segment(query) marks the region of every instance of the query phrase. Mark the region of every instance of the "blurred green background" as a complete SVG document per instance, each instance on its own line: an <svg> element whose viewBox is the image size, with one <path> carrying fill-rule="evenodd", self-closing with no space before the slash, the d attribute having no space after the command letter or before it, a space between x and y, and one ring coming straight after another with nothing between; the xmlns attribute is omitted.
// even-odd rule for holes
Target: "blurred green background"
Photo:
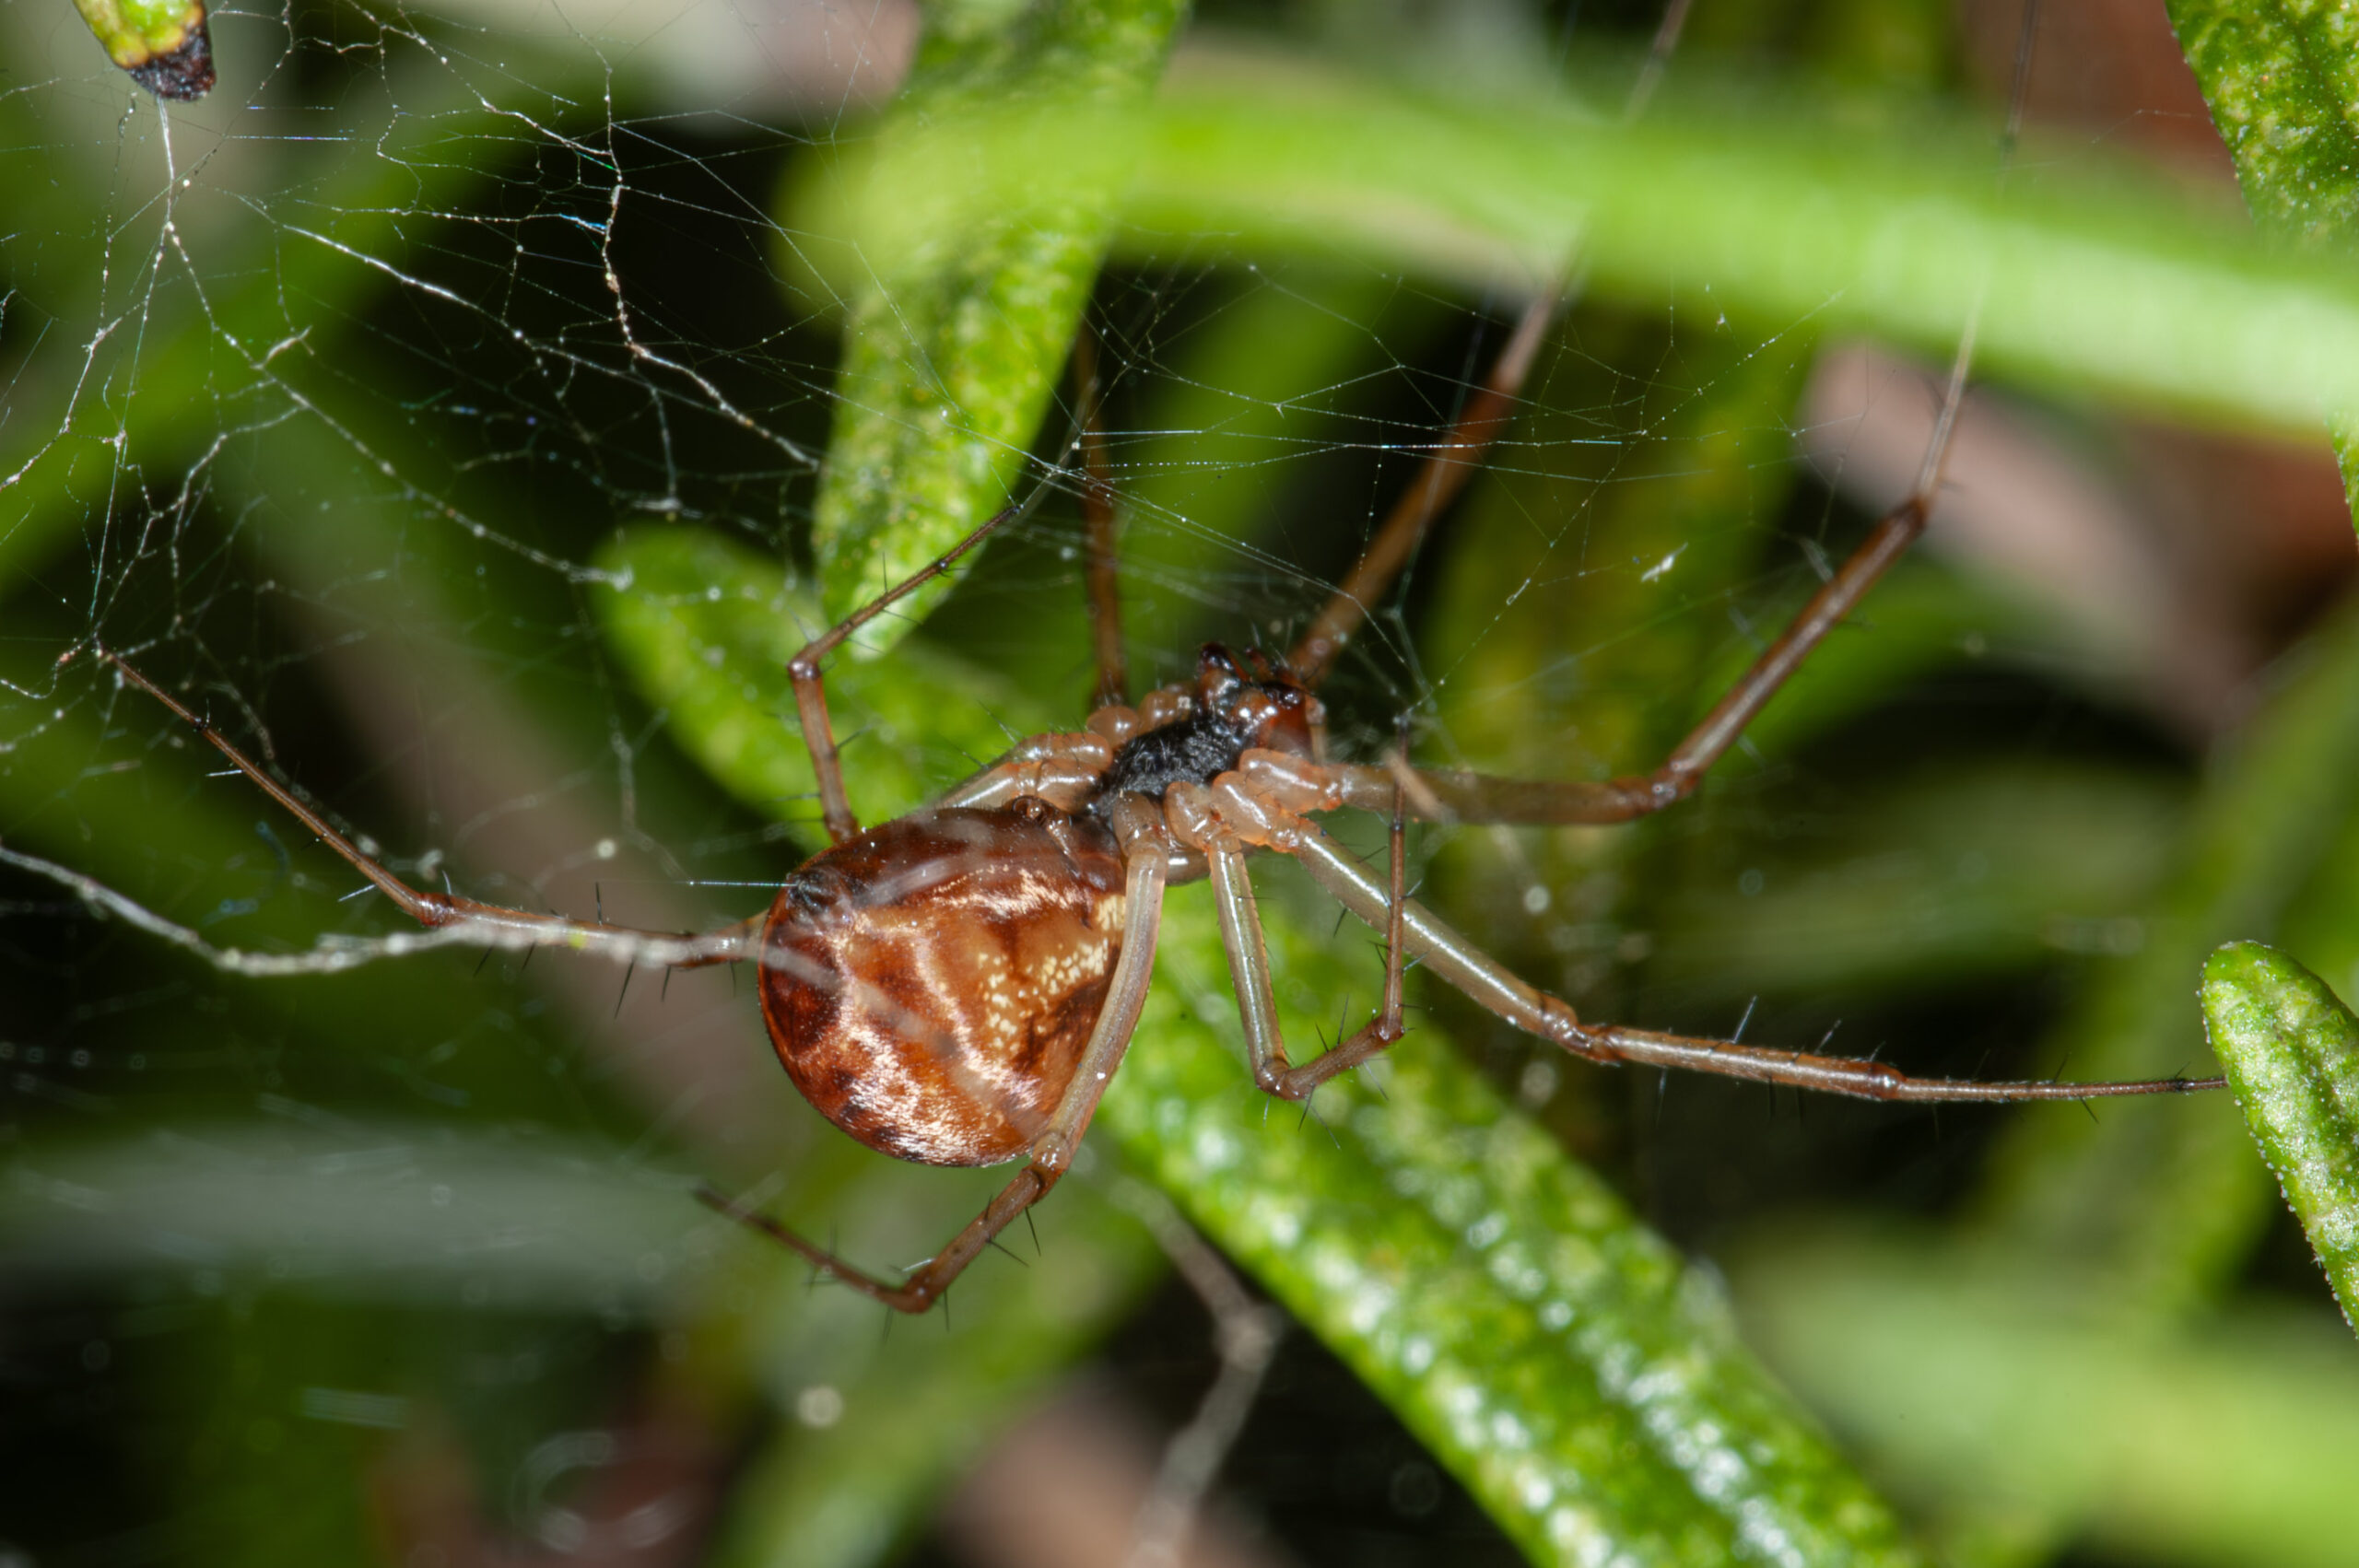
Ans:
<svg viewBox="0 0 2359 1568"><path fill-rule="evenodd" d="M1187 1562L2350 1562L2359 1358L2226 1099L1995 1109L1884 1108L1568 1063L1414 977L1412 1039L1304 1116L1252 1092L1202 888L1174 894L1156 1005L1078 1174L931 1319L889 1324L694 1204L708 1176L881 1269L926 1256L997 1184L873 1158L818 1121L769 1063L746 986L450 951L290 979L229 977L26 869L0 867L0 1562L1075 1563L1122 1561L1162 1451L1215 1374L1215 1328L1138 1219L1183 1212L1294 1321ZM1661 15L1642 6L704 6L217 13L220 88L163 126L64 6L0 8L0 845L98 880L220 948L268 954L394 928L343 867L89 655L121 648L415 878L487 898L677 929L743 918L819 838L783 666L805 636L1064 455L1074 321L1097 341L1136 678L1171 679L1206 637L1281 648L1322 600L1485 372L1534 280L1427 242L1441 195L1480 209L1511 159L1440 182L1367 149L1371 199L1324 216L1264 158L1292 226L1143 213L1043 167L1053 202L888 252L831 214L871 152L982 107L1134 105L1155 84L1248 94L1271 58L1403 114L1497 111L1530 143L1617 123ZM1597 778L1655 762L1914 477L1951 329L1868 339L1869 298L1932 299L1922 236L1848 276L1792 238L1875 219L1908 184L1989 201L1956 256L2122 247L2121 309L2156 319L2106 362L2015 352L1966 405L1934 531L1684 808L1630 830L1426 829L1411 839L1419 895L1589 1017L1886 1056L1925 1074L2096 1078L2211 1071L2194 997L2203 955L2231 937L2275 942L2347 994L2359 976L2359 656L2350 519L2326 438L2231 390L2197 421L2182 366L2259 361L2249 324L2341 300L2339 44L2303 23L2131 2L2050 8L2031 53L2025 151L1995 174L2022 15L2013 5L1698 0L1628 166L1690 170L1667 202L1728 195L1741 152L1820 194L1765 216L1713 207L1752 248L1726 270L1637 267L1648 220L1605 200L1513 423L1327 689L1343 744L1373 756L1406 711L1426 762ZM910 808L1025 732L1080 719L1093 682L1070 477L892 649L831 682L856 804L869 821ZM1256 869L1297 1054L1356 1026L1381 978L1378 947L1279 863ZM1998 338L2030 318L1992 275Z"/></svg>

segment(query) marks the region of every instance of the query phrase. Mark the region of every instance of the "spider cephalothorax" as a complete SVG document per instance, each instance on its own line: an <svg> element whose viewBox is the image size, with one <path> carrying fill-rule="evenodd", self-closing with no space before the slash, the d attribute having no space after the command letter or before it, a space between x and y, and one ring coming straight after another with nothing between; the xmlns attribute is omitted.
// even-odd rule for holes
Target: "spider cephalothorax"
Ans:
<svg viewBox="0 0 2359 1568"><path fill-rule="evenodd" d="M1160 800L1173 782L1206 783L1235 768L1246 749L1272 749L1308 756L1311 753L1310 722L1317 702L1279 661L1253 649L1240 657L1219 644L1207 644L1201 649L1194 693L1172 692L1190 700L1168 717L1151 705L1137 731L1121 740L1101 781L1091 809L1102 817L1113 800L1127 792ZM1109 719L1129 710L1100 710ZM1117 727L1111 725L1093 721L1093 731Z"/></svg>

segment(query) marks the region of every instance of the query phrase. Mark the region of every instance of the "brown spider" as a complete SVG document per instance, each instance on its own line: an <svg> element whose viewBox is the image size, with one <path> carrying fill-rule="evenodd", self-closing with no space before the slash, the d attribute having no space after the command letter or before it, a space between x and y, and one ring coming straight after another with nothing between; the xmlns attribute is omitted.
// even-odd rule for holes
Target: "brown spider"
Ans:
<svg viewBox="0 0 2359 1568"><path fill-rule="evenodd" d="M821 1114L872 1149L941 1166L1027 1163L978 1218L900 1284L887 1283L707 1189L707 1200L797 1251L826 1273L902 1312L924 1311L974 1258L1063 1175L1134 1033L1149 983L1166 886L1211 878L1256 1084L1296 1101L1402 1037L1402 972L1410 957L1504 1020L1591 1062L1676 1067L1880 1100L2015 1102L2218 1088L2222 1079L2084 1083L1919 1079L1884 1063L1582 1022L1568 1004L1525 983L1403 893L1404 819L1532 824L1626 823L1684 799L1792 672L1923 528L1966 369L1962 352L1933 448L1914 494L1888 515L1697 728L1652 773L1598 783L1518 780L1412 767L1405 741L1386 766L1328 761L1316 685L1508 415L1553 304L1530 309L1497 364L1345 582L1286 660L1206 645L1192 681L1158 689L1133 708L1123 696L1106 485L1095 461L1086 482L1101 704L1078 731L1034 736L927 807L863 831L849 806L824 695L824 661L863 624L957 560L1023 509L1011 509L804 647L789 667L831 844L788 878L766 915L706 935L675 935L573 920L408 887L178 701L111 654L123 677L166 704L417 921L484 946L569 945L672 966L756 962L764 1021L785 1071ZM1281 1036L1246 854L1252 849L1292 855L1338 903L1388 937L1384 997L1371 1022L1313 1061L1292 1064ZM1310 820L1349 807L1389 814L1389 876L1379 877Z"/></svg>

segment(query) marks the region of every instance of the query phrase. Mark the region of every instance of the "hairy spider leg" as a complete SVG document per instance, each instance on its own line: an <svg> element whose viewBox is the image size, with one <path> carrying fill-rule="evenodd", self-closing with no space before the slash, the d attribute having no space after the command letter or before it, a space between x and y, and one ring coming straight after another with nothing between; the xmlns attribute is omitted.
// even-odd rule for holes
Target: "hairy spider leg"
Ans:
<svg viewBox="0 0 2359 1568"><path fill-rule="evenodd" d="M917 1315L928 1309L997 1235L1049 1191L1065 1173L1134 1034L1150 985L1171 849L1151 802L1127 796L1113 813L1126 860L1124 937L1107 995L1070 1083L1047 1122L1027 1147L1027 1164L950 1244L897 1285L877 1278L763 1214L733 1202L708 1188L698 1195L711 1207L794 1251L820 1271L897 1311Z"/></svg>
<svg viewBox="0 0 2359 1568"><path fill-rule="evenodd" d="M1880 1101L2015 1103L2201 1092L2225 1087L2225 1078L2071 1082L2050 1081L1989 1082L1917 1077L1881 1061L1742 1045L1738 1042L1581 1023L1571 1005L1527 983L1402 891L1397 839L1389 887L1357 859L1300 814L1265 800L1257 802L1256 822L1241 825L1208 789L1200 792L1212 829L1181 827L1182 842L1204 838L1219 880L1224 861L1234 863L1233 881L1218 882L1225 937L1233 925L1241 935L1229 948L1241 1010L1247 1016L1248 1039L1277 1063L1285 1060L1272 995L1270 967L1241 856L1243 848L1264 848L1296 857L1317 883L1364 922L1387 931L1395 954L1387 961L1391 972L1403 949L1455 989L1518 1028L1600 1065L1635 1064L1687 1070ZM1320 1074L1314 1072L1344 1052L1328 1054L1261 1085L1287 1098L1299 1098L1330 1077L1377 1054L1391 1042L1363 1030L1355 1057Z"/></svg>
<svg viewBox="0 0 2359 1568"><path fill-rule="evenodd" d="M1304 1101L1331 1079L1363 1064L1401 1039L1404 1034L1402 985L1406 910L1404 856L1405 783L1396 779L1390 837L1388 914L1379 925L1386 934L1386 969L1381 1003L1376 1014L1352 1036L1304 1065L1290 1064L1276 1015L1265 941L1242 848L1214 843L1207 850L1220 926L1247 1041L1249 1062L1258 1087L1288 1101ZM1406 726L1403 722L1400 762L1406 772Z"/></svg>
<svg viewBox="0 0 2359 1568"><path fill-rule="evenodd" d="M1960 344L1925 464L1910 495L1879 520L1863 541L1687 736L1651 772L1601 781L1530 780L1453 770L1417 770L1425 790L1412 792L1413 813L1432 820L1526 825L1615 824L1648 816L1686 798L1793 673L1924 531L1939 484L1972 355L1971 333ZM1396 782L1392 769L1361 765L1327 765L1342 793L1338 804L1373 811L1387 809Z"/></svg>
<svg viewBox="0 0 2359 1568"><path fill-rule="evenodd" d="M939 576L996 531L1030 512L1048 491L1044 482L1021 502L1011 503L975 529L945 553L858 608L848 617L805 645L789 664L803 734L813 763L821 797L824 825L832 844L841 844L859 834L859 825L850 806L825 696L822 661L857 630L910 591Z"/></svg>
<svg viewBox="0 0 2359 1568"><path fill-rule="evenodd" d="M1551 321L1576 287L1558 282L1530 301L1485 381L1393 508L1348 577L1312 622L1287 658L1288 666L1308 688L1316 690L1368 612L1414 556L1435 521L1457 496L1512 418L1514 405ZM1650 41L1649 53L1624 103L1625 120L1637 120L1648 105L1682 36L1693 0L1671 0Z"/></svg>
<svg viewBox="0 0 2359 1568"><path fill-rule="evenodd" d="M1530 301L1479 390L1466 403L1447 434L1432 449L1347 577L1287 655L1288 667L1306 687L1316 690L1375 603L1410 561L1436 519L1460 493L1514 417L1515 406L1560 299L1553 288Z"/></svg>
<svg viewBox="0 0 2359 1568"><path fill-rule="evenodd" d="M680 968L744 962L754 958L761 922L759 917L705 934L654 931L596 921L584 922L409 886L242 753L228 737L115 653L100 650L124 681L149 695L216 748L242 774L275 800L413 919L428 928L466 928L482 936L487 948L552 942Z"/></svg>

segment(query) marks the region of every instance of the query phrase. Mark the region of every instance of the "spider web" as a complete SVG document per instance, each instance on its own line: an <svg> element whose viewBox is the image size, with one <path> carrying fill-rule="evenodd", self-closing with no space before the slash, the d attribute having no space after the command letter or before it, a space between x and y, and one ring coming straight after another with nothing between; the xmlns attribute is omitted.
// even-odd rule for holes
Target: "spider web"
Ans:
<svg viewBox="0 0 2359 1568"><path fill-rule="evenodd" d="M671 930L743 918L817 837L816 802L734 800L705 776L614 648L602 604L634 587L610 549L619 529L699 531L800 576L836 399L839 304L803 257L786 178L857 130L905 68L918 22L909 6L619 7L599 17L492 6L217 12L220 88L165 119L101 60L71 12L7 6L0 250L0 844L69 869L220 950L301 953L323 933L384 933L387 912L287 818L94 657L123 650L419 884ZM41 875L0 880L0 1031L21 1190L108 1211L76 1150L135 1147L147 1164L106 1166L186 1254L118 1286L159 1308L255 1299L238 1269L257 1256L332 1293L438 1310L483 1288L511 1316L483 1352L546 1363L533 1409L548 1431L618 1354L579 1327L660 1319L682 1151L745 1175L809 1172L827 1132L762 1058L752 1002L715 975L663 979L440 954L331 981L225 980ZM1825 357L1810 321L1742 333L1698 312L1627 304L1574 308L1459 516L1381 605L1331 689L1343 745L1373 755L1405 712L1431 761L1572 778L1649 766L1856 535L1861 515L1829 483L1881 505L1932 405L1920 374L1891 359ZM1234 252L1204 235L1183 256L1117 263L1094 293L1135 682L1179 677L1203 638L1283 648L1332 589L1485 370L1522 301L1465 298L1372 269ZM1773 969L1715 909L1761 890L1765 823L1824 850L1864 792L1800 741L1761 752L1726 809L1663 837L1695 895L1630 911L1632 860L1585 841L1462 835L1421 850L1419 870L1489 942L1575 998L1728 1030ZM1070 435L1074 401L1061 388L1031 464L1060 494L990 555L924 635L968 658L1047 682L1046 705L1078 720L1092 683ZM386 1121L464 1129L469 1140L418 1187L569 1241L489 1284L431 1263L414 1223L342 1221ZM2097 750L2165 755L2197 681L2140 677L2157 610L2064 594L2019 641L2058 688L2128 711ZM307 1390L235 1437L263 1453L302 1433L403 1425L389 1381ZM1421 35L1442 60L1502 47L1574 48L1590 33L1498 6ZM946 1198L898 1212L899 1187L865 1200L869 1252L917 1257L976 1190L945 1176ZM2132 857L2038 942L2129 942L2116 895L2154 870ZM46 1269L117 1279L126 1244L100 1224L41 1234ZM97 1375L124 1338L73 1304L36 1316ZM587 1188L522 1177L482 1150L523 1149L546 1165L623 1151ZM2177 783L2166 765L2087 809L2166 817ZM1498 1069L1537 1107L1553 1097L1555 1068L1493 1040ZM1808 1041L1848 1003L1773 1001L1762 1023ZM2099 536L2076 580L2153 577ZM1987 847L1893 842L1886 857L1961 868ZM927 756L937 786L988 756L942 746ZM240 1208L276 1175L305 1189L275 1208ZM1683 920L1699 935L1693 954L1647 968ZM1612 1106L1567 1117L1614 1147Z"/></svg>

